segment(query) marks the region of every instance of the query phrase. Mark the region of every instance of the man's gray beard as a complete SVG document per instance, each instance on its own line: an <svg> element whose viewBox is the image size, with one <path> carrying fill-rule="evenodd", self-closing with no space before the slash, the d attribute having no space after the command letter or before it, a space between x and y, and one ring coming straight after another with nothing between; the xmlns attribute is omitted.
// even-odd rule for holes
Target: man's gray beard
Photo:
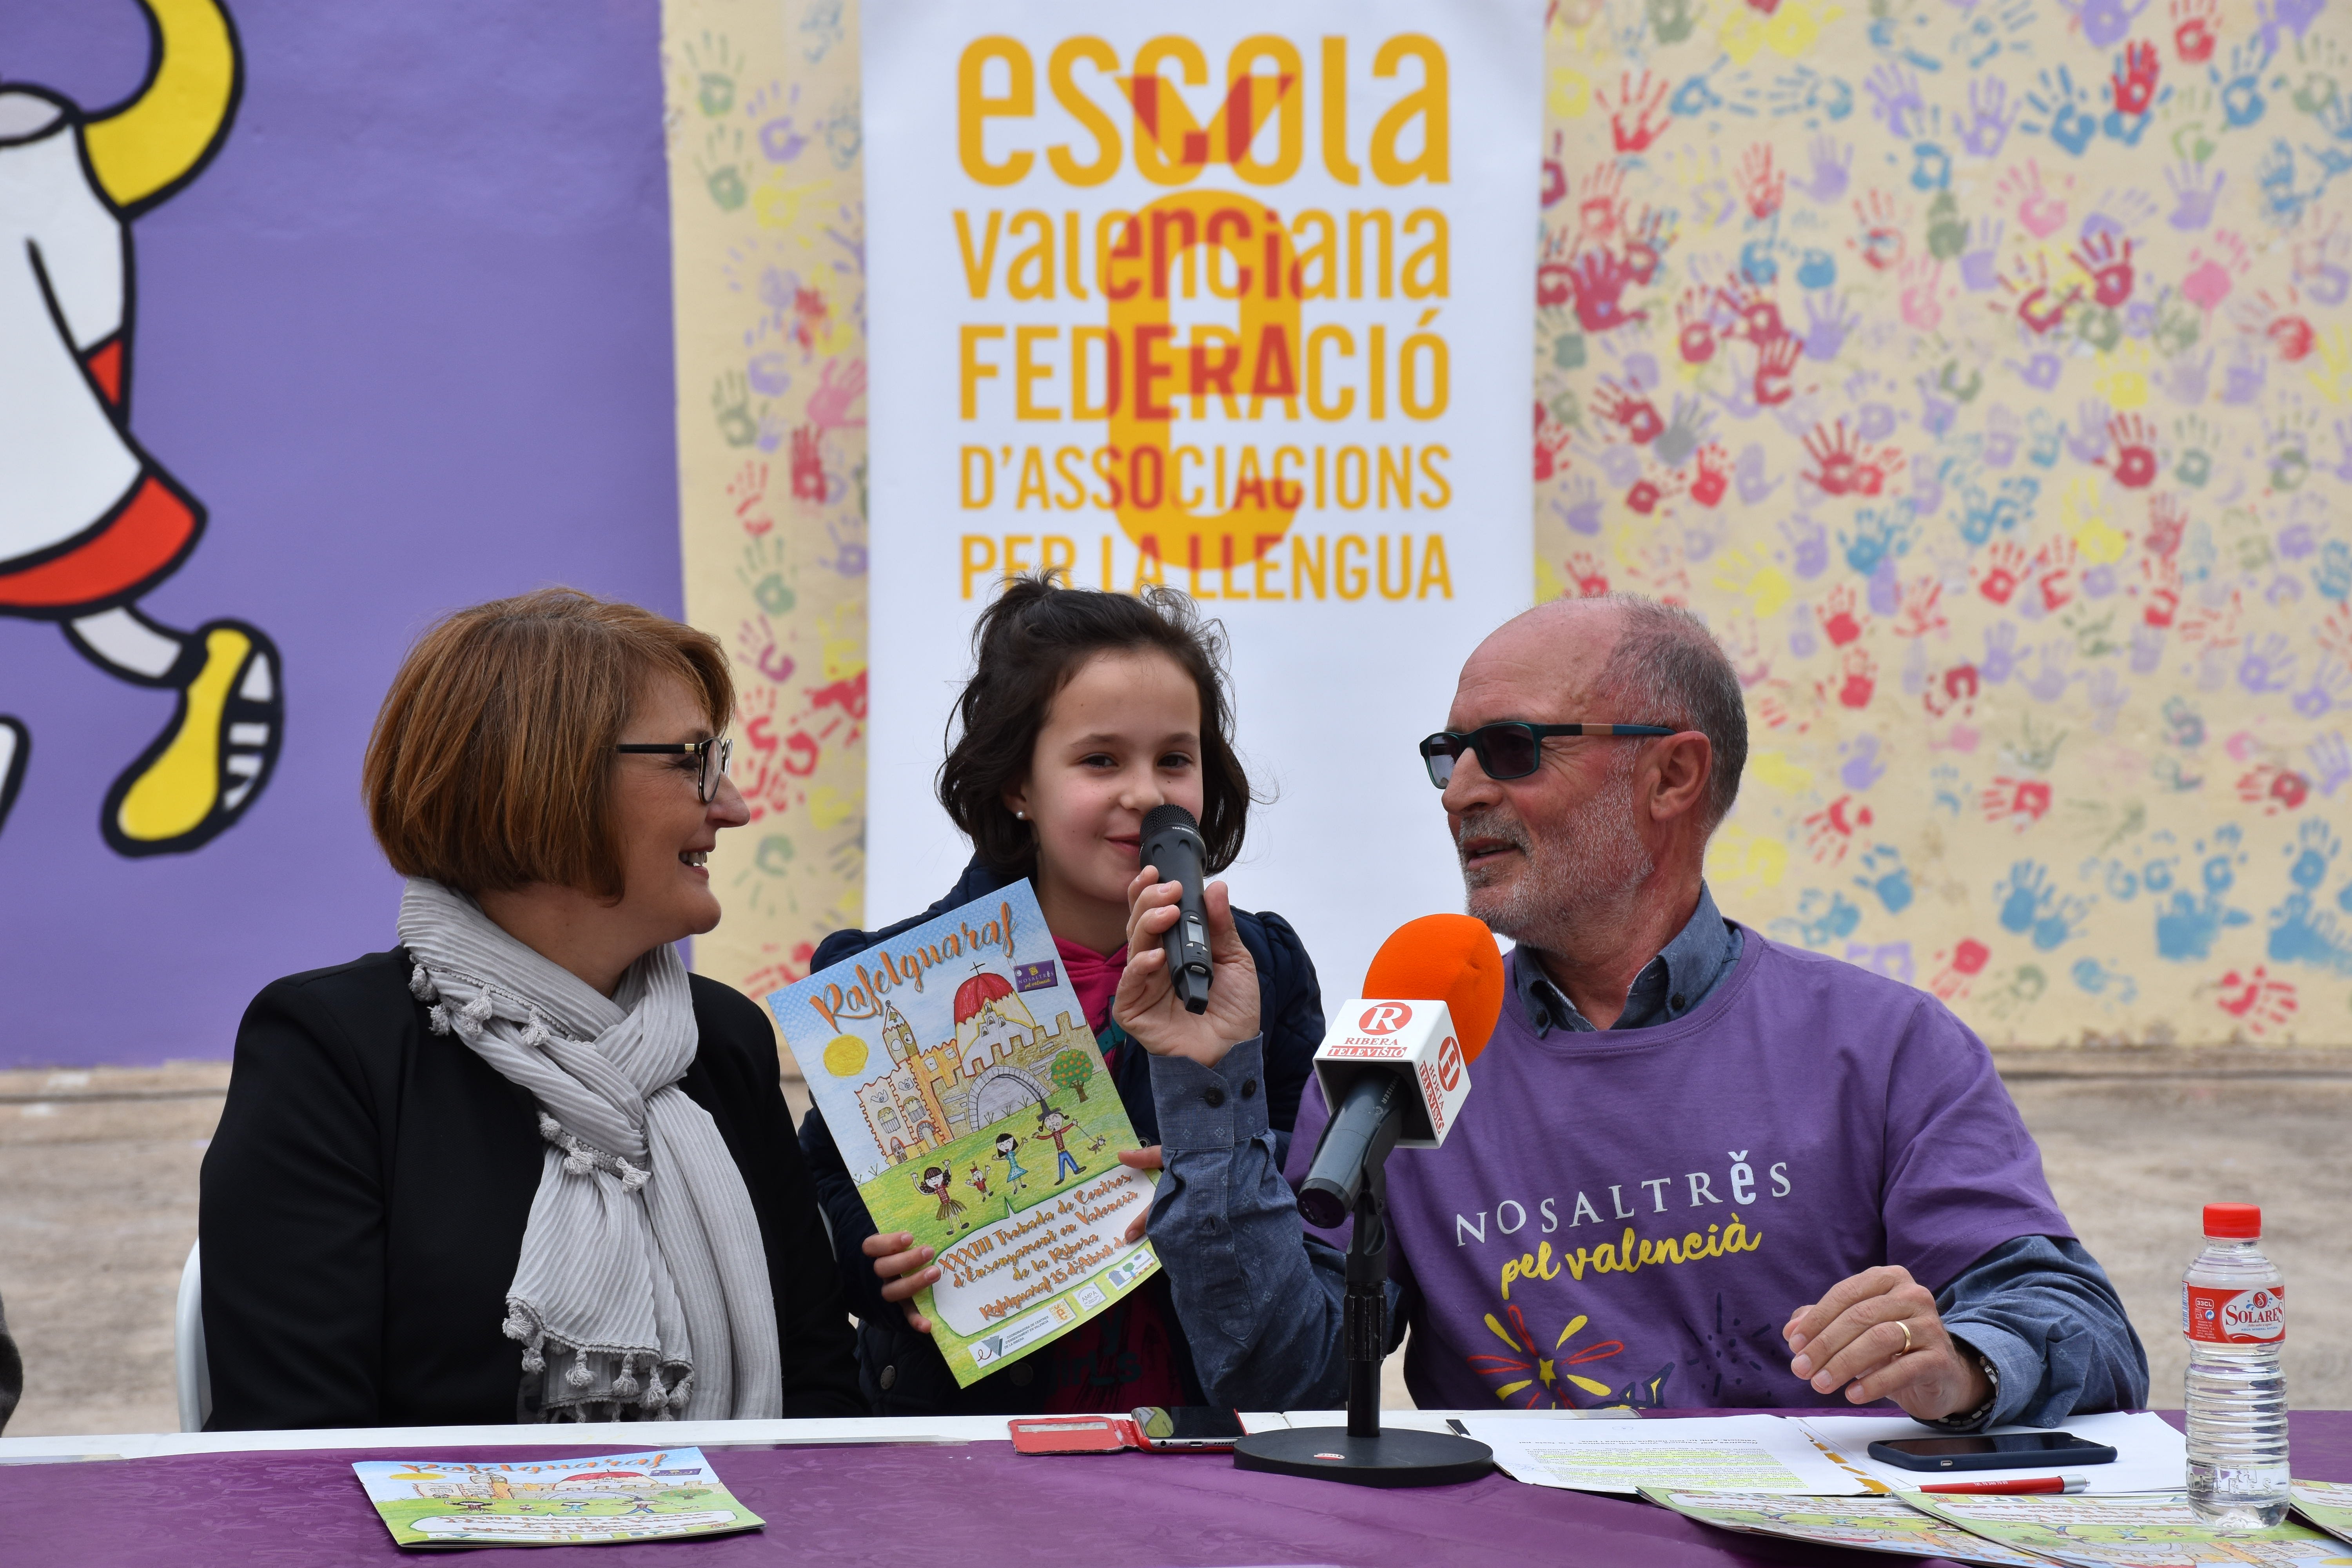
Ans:
<svg viewBox="0 0 2352 1568"><path fill-rule="evenodd" d="M1655 864L1633 827L1633 755L1629 747L1606 786L1588 800L1557 833L1539 843L1516 816L1494 809L1465 816L1456 840L1489 836L1509 841L1522 855L1525 866L1509 889L1482 889L1465 868L1467 911L1498 933L1541 952L1570 953L1587 947L1627 921Z"/></svg>

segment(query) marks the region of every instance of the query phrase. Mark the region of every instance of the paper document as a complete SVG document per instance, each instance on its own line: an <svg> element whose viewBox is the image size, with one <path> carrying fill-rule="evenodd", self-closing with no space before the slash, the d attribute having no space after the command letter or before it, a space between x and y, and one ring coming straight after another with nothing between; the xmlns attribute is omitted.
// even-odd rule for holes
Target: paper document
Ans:
<svg viewBox="0 0 2352 1568"><path fill-rule="evenodd" d="M1697 1491L1731 1491L1813 1495L1853 1495L1866 1489L1860 1481L1824 1457L1795 1423L1765 1415L1549 1424L1528 1419L1476 1415L1462 1418L1464 1433L1493 1448L1497 1465L1521 1482L1573 1489L1634 1495L1646 1487Z"/></svg>
<svg viewBox="0 0 2352 1568"><path fill-rule="evenodd" d="M2198 1520L2180 1492L2131 1496L1981 1496L1906 1493L1913 1505L1989 1540L2080 1568L2195 1568L2206 1564L2260 1564L2269 1568L2318 1568L2352 1562L2342 1542L2292 1521L2253 1533L2226 1533Z"/></svg>
<svg viewBox="0 0 2352 1568"><path fill-rule="evenodd" d="M1899 1555L1996 1565L2000 1568L2047 1568L2047 1560L1974 1535L1912 1508L1895 1497L1799 1498L1770 1494L1689 1492L1644 1488L1642 1495L1685 1516L1724 1530Z"/></svg>
<svg viewBox="0 0 2352 1568"><path fill-rule="evenodd" d="M2071 1415L2060 1428L2087 1441L2115 1447L2116 1461L2094 1466L2051 1457L2014 1468L1943 1472L1911 1470L1874 1459L1866 1452L1870 1442L1952 1436L1903 1417L1811 1415L1791 1417L1841 1460L1897 1491L1951 1481L1985 1482L2078 1473L2086 1479L2085 1496L2179 1491L2185 1483L2187 1458L2183 1436L2151 1412ZM2037 1428L2004 1426L1995 1432L2029 1432Z"/></svg>
<svg viewBox="0 0 2352 1568"><path fill-rule="evenodd" d="M2296 1480L2292 1483L2293 1509L2305 1521L2347 1542L2352 1542L2352 1484Z"/></svg>
<svg viewBox="0 0 2352 1568"><path fill-rule="evenodd" d="M761 1528L763 1521L735 1500L696 1447L684 1447L578 1458L518 1458L501 1461L378 1460L355 1463L352 1468L399 1547L438 1548L601 1543L718 1534Z"/></svg>

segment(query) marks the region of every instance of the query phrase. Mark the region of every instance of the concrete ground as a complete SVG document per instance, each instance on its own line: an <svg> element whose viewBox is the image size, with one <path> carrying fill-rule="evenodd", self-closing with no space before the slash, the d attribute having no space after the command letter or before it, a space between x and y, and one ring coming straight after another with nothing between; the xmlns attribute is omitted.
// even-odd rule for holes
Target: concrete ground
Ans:
<svg viewBox="0 0 2352 1568"><path fill-rule="evenodd" d="M2013 1072L2010 1087L2042 1148L2052 1185L2080 1234L2114 1278L2151 1354L2156 1405L2179 1404L2185 1361L2179 1331L2178 1277L2199 1245L2199 1206L2223 1198L2263 1203L2270 1247L2294 1287L2287 1357L2289 1396L2301 1407L2352 1408L2352 1251L2337 1241L2352 1184L2352 1061L2342 1070L2288 1079L2200 1076L2054 1077ZM184 1064L161 1068L0 1073L0 1297L25 1354L27 1388L8 1436L173 1429L172 1318L178 1274L195 1231L197 1170L227 1081L225 1064ZM1391 1362L1388 1403L1409 1405Z"/></svg>

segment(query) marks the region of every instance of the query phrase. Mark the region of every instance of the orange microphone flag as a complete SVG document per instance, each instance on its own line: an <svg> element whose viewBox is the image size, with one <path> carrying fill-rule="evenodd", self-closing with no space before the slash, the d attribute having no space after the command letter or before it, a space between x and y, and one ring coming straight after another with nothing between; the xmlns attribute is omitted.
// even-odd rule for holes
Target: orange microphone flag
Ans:
<svg viewBox="0 0 2352 1568"><path fill-rule="evenodd" d="M1473 1061L1483 1049L1499 1018L1506 985L1504 963L1489 928L1468 915L1444 913L1423 916L1399 927L1381 946L1368 969L1362 994L1370 999L1441 1000L1446 1003L1465 1059Z"/></svg>

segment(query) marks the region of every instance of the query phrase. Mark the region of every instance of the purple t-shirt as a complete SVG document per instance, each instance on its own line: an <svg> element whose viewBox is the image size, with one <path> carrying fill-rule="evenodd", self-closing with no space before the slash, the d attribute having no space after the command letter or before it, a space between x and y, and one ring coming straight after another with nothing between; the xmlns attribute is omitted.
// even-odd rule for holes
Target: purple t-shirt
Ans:
<svg viewBox="0 0 2352 1568"><path fill-rule="evenodd" d="M1843 1391L1819 1394L1791 1373L1780 1331L1792 1311L1865 1268L1897 1263L1933 1291L1993 1247L2023 1235L2073 1236L2043 1178L2038 1151L1975 1034L1930 994L1744 929L1741 958L1696 1010L1672 1023L1636 1030L1536 1036L1512 984L1493 1038L1471 1068L1472 1089L1456 1129L1440 1150L1398 1150L1387 1163L1393 1276L1421 1300L1406 1354L1407 1386L1423 1407L1580 1407L1629 1402L1642 1407L1843 1405ZM1290 1148L1288 1178L1301 1181L1329 1112L1310 1084Z"/></svg>

